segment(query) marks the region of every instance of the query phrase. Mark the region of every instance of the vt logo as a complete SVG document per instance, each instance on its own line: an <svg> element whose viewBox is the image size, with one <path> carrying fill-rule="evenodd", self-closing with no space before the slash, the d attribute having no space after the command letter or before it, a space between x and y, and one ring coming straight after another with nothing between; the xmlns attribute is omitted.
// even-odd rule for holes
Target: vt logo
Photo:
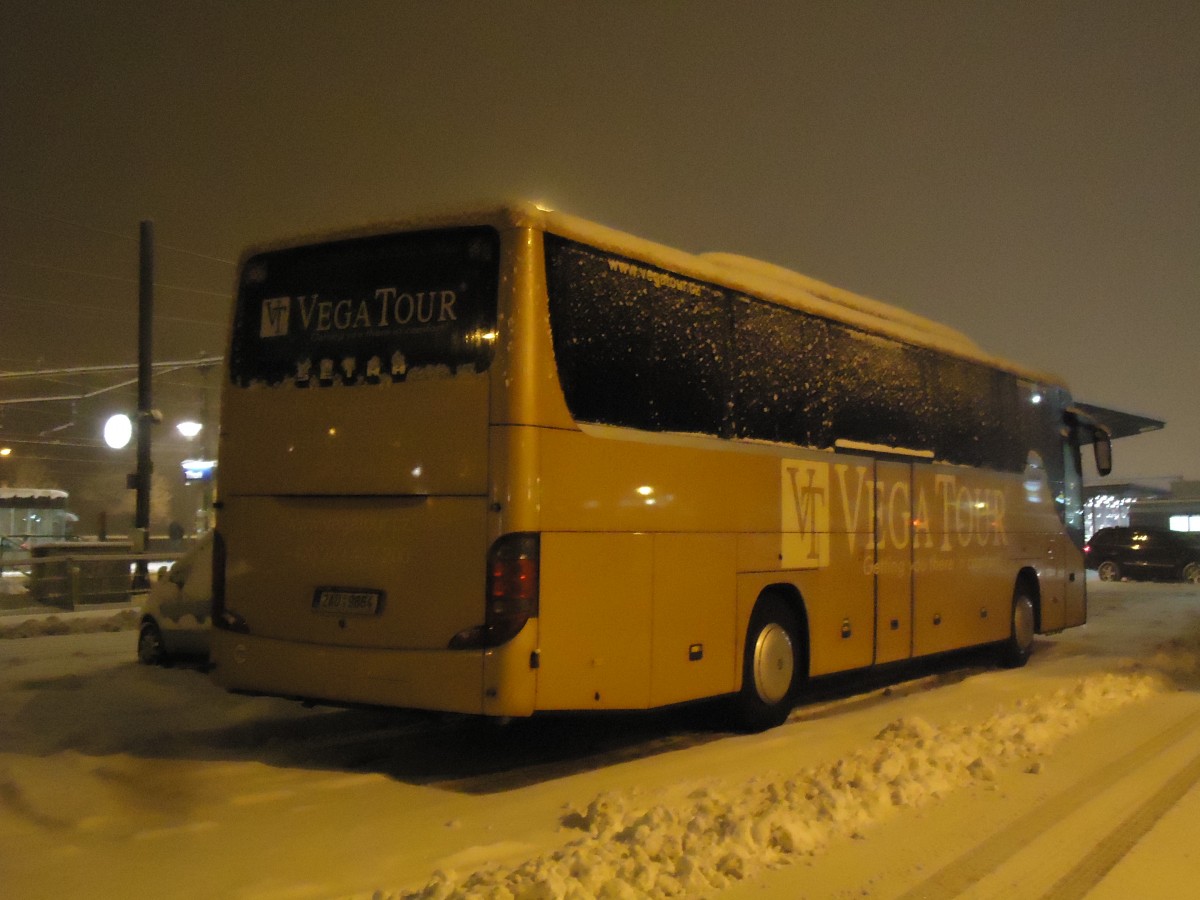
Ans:
<svg viewBox="0 0 1200 900"><path fill-rule="evenodd" d="M290 296L266 299L262 302L262 308L260 328L260 337L285 336L288 331L290 307Z"/></svg>
<svg viewBox="0 0 1200 900"><path fill-rule="evenodd" d="M827 566L829 562L829 464L783 459L781 465L781 567L786 568L814 568Z"/></svg>

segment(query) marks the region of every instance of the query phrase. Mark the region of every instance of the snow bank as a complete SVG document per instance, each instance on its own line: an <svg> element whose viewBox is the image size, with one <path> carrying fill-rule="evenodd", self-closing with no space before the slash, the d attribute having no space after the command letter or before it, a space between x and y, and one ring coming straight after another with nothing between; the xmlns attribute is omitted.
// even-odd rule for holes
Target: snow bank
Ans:
<svg viewBox="0 0 1200 900"><path fill-rule="evenodd" d="M55 635L123 631L137 628L139 613L137 609L125 609L109 615L86 614L88 615L70 614L63 616L53 615L40 615L24 619L14 624L0 624L0 639L37 637Z"/></svg>
<svg viewBox="0 0 1200 900"><path fill-rule="evenodd" d="M967 786L994 787L1003 769L1018 764L1029 774L1040 772L1040 759L1060 741L1094 719L1165 688L1162 676L1137 672L1129 674L1098 674L1081 678L1072 688L1022 700L979 723L937 727L917 716L896 719L856 753L818 767L761 776L737 784L715 781L673 789L670 796L647 798L636 790L603 792L582 807L566 809L560 821L563 829L582 833L560 849L513 866L499 862L469 873L437 871L425 887L414 892L375 892L373 900L467 898L507 900L661 897L710 895L763 869L783 866L818 852L836 838L857 837L865 829L903 809L912 809Z"/></svg>

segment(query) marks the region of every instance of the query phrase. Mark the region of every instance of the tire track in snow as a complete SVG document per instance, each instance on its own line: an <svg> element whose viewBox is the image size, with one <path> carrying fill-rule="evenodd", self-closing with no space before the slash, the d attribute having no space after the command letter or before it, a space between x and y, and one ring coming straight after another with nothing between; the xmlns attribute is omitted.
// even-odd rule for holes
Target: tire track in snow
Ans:
<svg viewBox="0 0 1200 900"><path fill-rule="evenodd" d="M897 900L951 900L958 897L1044 833L1146 763L1193 733L1200 724L1200 710L1187 716L1143 743L1130 752L1113 760L1098 772L1083 779L1041 804L905 893ZM1177 801L1200 776L1200 758L1197 758L1125 821L1082 861L1062 881L1064 893L1058 893L1058 884L1045 897L1083 897L1154 823L1153 817L1141 832L1137 830L1153 809L1158 816ZM1097 867L1110 858L1111 862L1101 870Z"/></svg>
<svg viewBox="0 0 1200 900"><path fill-rule="evenodd" d="M1082 900L1154 826L1200 779L1200 756L1196 756L1153 795L1120 823L1082 860L1044 895L1043 900Z"/></svg>

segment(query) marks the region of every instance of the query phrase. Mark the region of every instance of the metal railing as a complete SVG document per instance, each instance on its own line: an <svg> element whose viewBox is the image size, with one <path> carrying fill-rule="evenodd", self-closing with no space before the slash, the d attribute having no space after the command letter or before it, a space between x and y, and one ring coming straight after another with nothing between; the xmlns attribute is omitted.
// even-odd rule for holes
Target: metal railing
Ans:
<svg viewBox="0 0 1200 900"><path fill-rule="evenodd" d="M70 542L62 544L36 546L19 554L7 552L0 555L0 611L42 607L66 611L131 602L135 594L146 591L156 578L156 571L182 556L183 552L167 552L133 553L129 544ZM140 584L137 573L140 566L149 573L147 581Z"/></svg>

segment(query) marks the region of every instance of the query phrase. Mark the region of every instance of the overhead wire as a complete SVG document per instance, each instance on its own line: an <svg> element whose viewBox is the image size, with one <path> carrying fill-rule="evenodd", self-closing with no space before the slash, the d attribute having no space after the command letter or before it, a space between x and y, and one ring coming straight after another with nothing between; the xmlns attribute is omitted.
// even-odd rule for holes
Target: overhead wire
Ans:
<svg viewBox="0 0 1200 900"><path fill-rule="evenodd" d="M92 469L97 460L78 457L78 453L105 449L102 442L73 435L80 422L75 403L88 404L90 417L93 404L127 394L137 381L116 375L117 383L110 383L114 375L80 374L47 366L40 375L30 372L47 392L36 397L8 395L7 401L0 401L0 419L6 419L3 443L25 448L34 454L20 453L20 460L54 464L62 474ZM114 247L37 227L33 222L17 226L18 217L25 217L137 245L139 235L104 228L25 207L0 199L0 209L13 214L3 226L7 232L15 228L32 229L36 238L59 247L66 265L44 259L44 251L33 256L21 251L0 257L9 273L17 267L43 273L44 283L49 284L52 274L132 286L140 284L136 278L94 270L107 267ZM29 309L65 318L65 310L85 329L91 329L90 321L101 316L123 322L137 315L135 304L114 301L112 308L95 303L45 299L35 292L0 290L0 311L6 307L24 317ZM203 380L190 384L180 366L206 368L220 363L221 357L199 356L195 359L155 365L154 377L160 391L168 396L183 392L209 397L214 389ZM167 308L184 304L183 298L171 299L174 293L229 301L229 289L213 290L187 284L200 268L181 279L156 280L153 287L167 295ZM224 313L217 319L163 313L161 305L155 315L155 324L217 330L227 329ZM230 267L237 265L234 260L156 240L155 253L180 255ZM91 291L100 303L124 289L96 287ZM104 259L102 266L69 265L92 259ZM227 275L211 272L201 283L215 276L224 281ZM135 366L117 368L131 372ZM4 358L6 364L17 360Z"/></svg>
<svg viewBox="0 0 1200 900"><path fill-rule="evenodd" d="M53 222L135 243L140 239L132 235L81 223L18 206L4 201L0 201L0 206L11 211ZM237 265L234 261L167 244L156 243L156 247L169 251L231 266Z"/></svg>
<svg viewBox="0 0 1200 900"><path fill-rule="evenodd" d="M118 276L101 273L81 271L45 263L32 262L5 256L0 256L0 260L33 268L63 273L82 277L99 279L134 285L138 285L138 279L126 276ZM154 287L166 290L172 290L216 297L224 299L228 298L228 291L215 291L157 282L153 282Z"/></svg>
<svg viewBox="0 0 1200 900"><path fill-rule="evenodd" d="M50 300L0 290L0 305L6 301L27 304L42 307L53 307L69 309L86 313L92 313L110 318L115 314L136 317L136 309L116 310L105 307ZM193 325L201 325L217 328L226 328L226 322L202 319L197 319L167 314L156 313L155 318L156 322L168 322Z"/></svg>

